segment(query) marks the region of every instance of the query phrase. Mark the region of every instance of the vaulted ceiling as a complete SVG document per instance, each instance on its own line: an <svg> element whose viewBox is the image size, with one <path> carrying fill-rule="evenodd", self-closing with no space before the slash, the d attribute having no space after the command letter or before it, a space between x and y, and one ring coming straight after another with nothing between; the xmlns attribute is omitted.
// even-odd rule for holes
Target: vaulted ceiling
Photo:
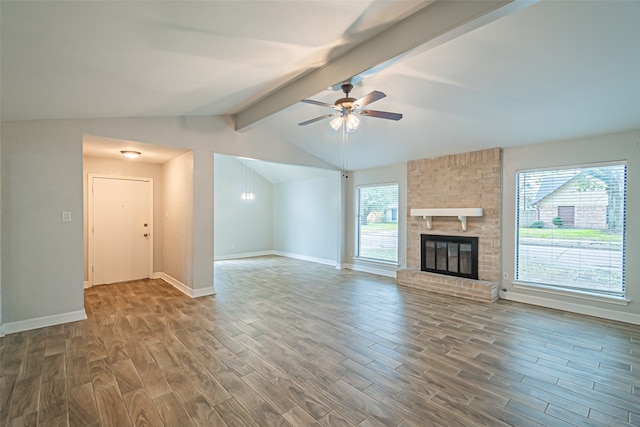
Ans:
<svg viewBox="0 0 640 427"><path fill-rule="evenodd" d="M17 2L0 2L1 108L2 120L199 115L233 115L238 131L251 133L255 126L272 133L340 168L347 158L349 169L359 169L451 153L572 138L640 128L640 54L640 2L636 1L350 1L275 1L65 2L61 1ZM308 97L332 104L341 94L338 83L353 77L355 99L375 89L388 94L370 108L403 113L403 119L397 122L362 116L359 131L348 135L346 149L340 132L332 131L326 119L301 128L297 123L332 111L297 101Z"/></svg>

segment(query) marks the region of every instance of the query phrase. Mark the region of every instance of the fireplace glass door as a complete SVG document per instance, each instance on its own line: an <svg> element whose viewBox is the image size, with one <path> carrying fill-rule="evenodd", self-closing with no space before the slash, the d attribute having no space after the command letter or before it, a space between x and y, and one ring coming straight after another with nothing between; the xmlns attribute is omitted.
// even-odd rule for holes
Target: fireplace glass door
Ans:
<svg viewBox="0 0 640 427"><path fill-rule="evenodd" d="M478 269L477 265L478 255L478 237L472 237L449 236L433 235L421 235L421 270L426 271L474 279L478 279Z"/></svg>

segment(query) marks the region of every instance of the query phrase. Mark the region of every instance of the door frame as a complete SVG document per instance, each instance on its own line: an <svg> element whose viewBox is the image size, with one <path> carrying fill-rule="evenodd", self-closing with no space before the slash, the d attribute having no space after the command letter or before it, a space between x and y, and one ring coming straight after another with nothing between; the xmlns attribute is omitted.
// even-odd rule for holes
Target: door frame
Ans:
<svg viewBox="0 0 640 427"><path fill-rule="evenodd" d="M149 231L150 235L149 244L149 254L148 277L152 279L153 275L154 243L154 220L153 182L153 178L149 177L138 177L119 175L110 175L89 173L87 187L88 198L87 213L88 218L87 229L87 250L88 262L87 266L88 272L88 282L90 287L94 286L93 251L95 243L93 230L94 222L93 216L94 210L94 188L93 183L95 178L102 179L106 179L149 182L149 198L150 202L149 211Z"/></svg>

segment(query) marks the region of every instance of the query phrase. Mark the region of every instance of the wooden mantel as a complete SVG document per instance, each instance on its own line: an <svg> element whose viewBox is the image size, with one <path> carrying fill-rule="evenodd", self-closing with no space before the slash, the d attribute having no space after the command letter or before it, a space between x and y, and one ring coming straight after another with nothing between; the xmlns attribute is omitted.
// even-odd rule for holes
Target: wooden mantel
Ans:
<svg viewBox="0 0 640 427"><path fill-rule="evenodd" d="M483 216L483 208L413 208L409 211L411 216L422 216L427 222L427 227L430 231L432 228L432 216L456 216L461 222L462 230L467 232L467 217L479 217Z"/></svg>

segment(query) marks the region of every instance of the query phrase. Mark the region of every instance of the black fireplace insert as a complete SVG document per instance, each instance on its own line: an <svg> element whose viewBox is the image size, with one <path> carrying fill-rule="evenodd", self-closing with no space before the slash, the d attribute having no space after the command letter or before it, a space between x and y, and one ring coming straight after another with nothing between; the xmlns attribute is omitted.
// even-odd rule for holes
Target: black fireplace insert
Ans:
<svg viewBox="0 0 640 427"><path fill-rule="evenodd" d="M424 271L474 279L478 280L478 237L449 236L421 234L421 270Z"/></svg>

